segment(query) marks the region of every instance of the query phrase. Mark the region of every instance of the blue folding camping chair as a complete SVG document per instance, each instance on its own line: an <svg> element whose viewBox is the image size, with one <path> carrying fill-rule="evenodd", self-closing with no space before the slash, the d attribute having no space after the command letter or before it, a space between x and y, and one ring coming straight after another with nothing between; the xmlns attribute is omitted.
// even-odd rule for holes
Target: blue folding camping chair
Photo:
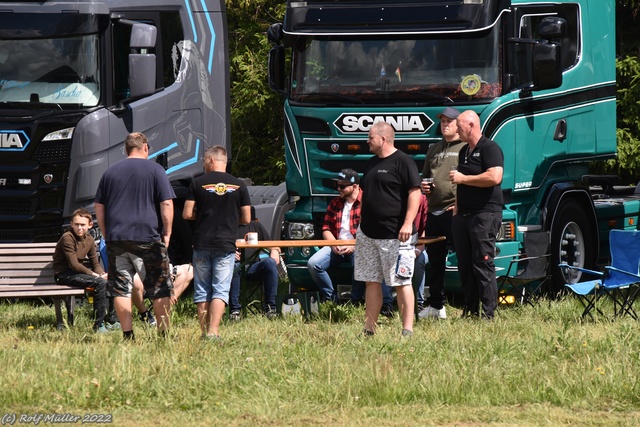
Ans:
<svg viewBox="0 0 640 427"><path fill-rule="evenodd" d="M611 265L605 267L605 271L601 272L572 266L560 263L559 268L592 274L597 279L581 282L564 284L568 289L579 297L584 307L583 318L587 316L593 318L592 311L596 310L599 314L604 315L597 305L597 301L600 296L609 297L613 300L614 308L614 316L630 315L637 320L638 316L633 308L633 304L640 290L640 230L611 230L609 238L611 259Z"/></svg>

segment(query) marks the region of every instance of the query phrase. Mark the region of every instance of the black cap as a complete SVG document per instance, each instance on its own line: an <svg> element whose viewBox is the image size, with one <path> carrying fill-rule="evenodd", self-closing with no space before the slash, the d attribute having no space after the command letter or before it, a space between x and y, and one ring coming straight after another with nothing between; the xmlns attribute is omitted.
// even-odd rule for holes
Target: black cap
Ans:
<svg viewBox="0 0 640 427"><path fill-rule="evenodd" d="M452 107L446 107L442 112L436 115L436 118L441 119L443 115L451 119L457 119L457 117L461 114L460 111Z"/></svg>
<svg viewBox="0 0 640 427"><path fill-rule="evenodd" d="M337 178L333 178L333 180L337 181L341 181L348 182L352 184L359 184L360 182L360 178L357 172L352 169L347 168L340 171Z"/></svg>

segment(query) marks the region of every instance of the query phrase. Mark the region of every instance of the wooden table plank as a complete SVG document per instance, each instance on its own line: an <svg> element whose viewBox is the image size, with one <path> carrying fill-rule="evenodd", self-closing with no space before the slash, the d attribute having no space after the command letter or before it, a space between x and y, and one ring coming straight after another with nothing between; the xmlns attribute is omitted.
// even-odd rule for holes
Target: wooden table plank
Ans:
<svg viewBox="0 0 640 427"><path fill-rule="evenodd" d="M350 239L346 240L267 240L259 241L255 244L236 242L237 248L242 249L260 248L281 247L299 247L322 246L351 246L355 245L355 239ZM422 238L418 239L418 244L430 244L446 240L445 236Z"/></svg>

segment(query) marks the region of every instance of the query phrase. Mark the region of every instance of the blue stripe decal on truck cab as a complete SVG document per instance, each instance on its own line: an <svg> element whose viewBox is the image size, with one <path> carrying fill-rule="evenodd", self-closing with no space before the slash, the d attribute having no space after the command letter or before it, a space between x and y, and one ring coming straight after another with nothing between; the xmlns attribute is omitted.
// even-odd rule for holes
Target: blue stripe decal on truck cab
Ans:
<svg viewBox="0 0 640 427"><path fill-rule="evenodd" d="M198 156L200 144L200 140L199 137L196 141L196 145L195 150L191 158L176 165L166 170L167 175L181 169L193 164L198 161ZM159 155L169 151L174 148L179 147L176 141L167 147L154 153L149 155L147 159L151 160Z"/></svg>
<svg viewBox="0 0 640 427"><path fill-rule="evenodd" d="M168 151L178 146L177 142L175 142L163 149L153 153L148 156L148 159L152 159L163 153Z"/></svg>
<svg viewBox="0 0 640 427"><path fill-rule="evenodd" d="M209 54L208 69L210 75L212 70L212 65L214 53L215 39L216 39L215 30L211 20L210 13L205 13L206 18L210 29L211 35ZM205 2L205 0L201 0L202 8L203 6L203 11L208 12Z"/></svg>
<svg viewBox="0 0 640 427"><path fill-rule="evenodd" d="M196 139L196 147L193 154L192 158L189 159L168 169L167 169L166 173L169 174L193 164L197 162L198 160L198 156L200 144L200 139Z"/></svg>
<svg viewBox="0 0 640 427"><path fill-rule="evenodd" d="M191 25L192 31L194 36L193 37L195 43L197 43L198 39L197 33L193 17L193 14L190 5L189 0L185 0L185 4Z"/></svg>

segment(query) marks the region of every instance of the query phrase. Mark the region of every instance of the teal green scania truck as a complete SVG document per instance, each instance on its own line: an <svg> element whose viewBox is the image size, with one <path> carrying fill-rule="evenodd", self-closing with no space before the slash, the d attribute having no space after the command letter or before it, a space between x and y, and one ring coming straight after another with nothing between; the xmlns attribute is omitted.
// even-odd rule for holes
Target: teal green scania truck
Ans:
<svg viewBox="0 0 640 427"><path fill-rule="evenodd" d="M269 55L269 87L284 95L284 139L287 167L286 188L296 207L285 215L284 239L319 239L323 215L331 198L337 196L331 179L345 166L361 172L371 155L366 142L369 127L377 121L388 121L396 130L396 147L411 155L421 171L428 146L441 138L436 116L446 106L478 112L484 134L500 144L505 156L503 221L497 244L497 254L504 257L521 251L523 236L528 230L549 230L551 238L551 272L556 290L574 277L565 277L556 266L561 262L582 266L595 265L602 256L608 256L608 230L637 227L640 203L633 187L619 188L615 177L589 175L589 163L616 157L615 0L420 0L288 1L283 22L272 25L267 34L273 45ZM293 287L306 288L310 282L305 264L315 247L288 249L288 270ZM448 290L457 285L447 277Z"/></svg>

